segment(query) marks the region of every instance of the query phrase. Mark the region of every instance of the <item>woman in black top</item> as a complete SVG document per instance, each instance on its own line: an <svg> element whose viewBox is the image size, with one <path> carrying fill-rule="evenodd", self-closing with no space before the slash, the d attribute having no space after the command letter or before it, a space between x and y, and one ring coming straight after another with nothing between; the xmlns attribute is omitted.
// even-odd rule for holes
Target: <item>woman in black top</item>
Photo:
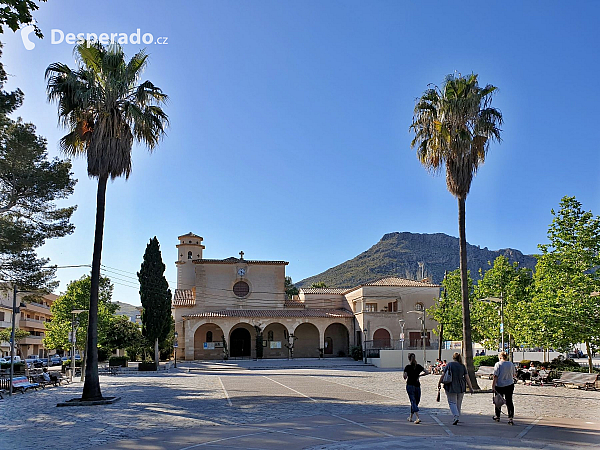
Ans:
<svg viewBox="0 0 600 450"><path fill-rule="evenodd" d="M416 416L415 424L419 424L421 421L418 414L419 410L418 406L421 398L421 391L419 379L420 376L429 374L429 372L416 362L415 353L409 353L408 357L410 362L411 363L404 368L404 379L407 381L406 388L411 404L411 412L408 418L409 423L413 421L413 415Z"/></svg>

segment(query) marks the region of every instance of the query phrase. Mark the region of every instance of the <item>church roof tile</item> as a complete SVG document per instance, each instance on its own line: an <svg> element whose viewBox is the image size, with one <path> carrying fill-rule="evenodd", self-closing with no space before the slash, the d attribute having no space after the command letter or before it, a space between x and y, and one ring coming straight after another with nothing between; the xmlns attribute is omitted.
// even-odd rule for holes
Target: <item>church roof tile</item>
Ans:
<svg viewBox="0 0 600 450"><path fill-rule="evenodd" d="M355 317L353 313L345 309L326 310L314 309L268 309L263 310L258 309L254 310L231 310L209 311L199 313L183 315L184 318L204 318L235 317L244 318L248 317L253 318L302 318L306 317L317 318L350 318Z"/></svg>

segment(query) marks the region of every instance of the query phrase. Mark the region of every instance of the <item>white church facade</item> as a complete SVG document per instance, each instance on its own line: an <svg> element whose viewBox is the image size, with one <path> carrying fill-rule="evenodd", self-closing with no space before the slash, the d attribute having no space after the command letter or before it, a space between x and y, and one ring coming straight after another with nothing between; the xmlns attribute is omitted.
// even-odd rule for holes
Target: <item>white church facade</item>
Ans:
<svg viewBox="0 0 600 450"><path fill-rule="evenodd" d="M203 238L191 232L178 237L177 284L172 304L179 346L177 354L187 360L220 360L226 357L239 358L274 358L299 357L327 357L349 355L350 348L355 345L362 346L364 341L371 342L382 348L390 347L400 338L403 324L406 348L422 344L423 314L418 313L431 306L439 295L439 286L428 282L391 277L347 289L301 289L298 296L287 298L285 291L285 269L289 262L279 260L265 261L246 259L241 251L239 258L213 259L204 258ZM426 329L431 330L437 325L426 317ZM433 345L431 332L427 331L427 344ZM257 351L257 344L263 348Z"/></svg>

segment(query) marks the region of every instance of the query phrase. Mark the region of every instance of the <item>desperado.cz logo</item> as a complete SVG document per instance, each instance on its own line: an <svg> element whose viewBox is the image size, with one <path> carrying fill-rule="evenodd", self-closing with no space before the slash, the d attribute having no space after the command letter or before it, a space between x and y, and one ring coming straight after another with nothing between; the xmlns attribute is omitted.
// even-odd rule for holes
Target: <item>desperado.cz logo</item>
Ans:
<svg viewBox="0 0 600 450"><path fill-rule="evenodd" d="M143 44L148 45L153 44L164 45L168 45L168 37L157 37L156 39L152 33L142 33L139 27L135 32L129 34L125 33L102 33L98 34L94 33L65 33L59 29L52 29L50 42L55 45L65 43L70 45L79 44L86 42L90 45L98 42L104 45L112 43L117 43L122 45L129 44ZM26 25L21 30L21 35L24 46L27 50L33 50L36 44L30 40L29 36L34 30L34 25Z"/></svg>

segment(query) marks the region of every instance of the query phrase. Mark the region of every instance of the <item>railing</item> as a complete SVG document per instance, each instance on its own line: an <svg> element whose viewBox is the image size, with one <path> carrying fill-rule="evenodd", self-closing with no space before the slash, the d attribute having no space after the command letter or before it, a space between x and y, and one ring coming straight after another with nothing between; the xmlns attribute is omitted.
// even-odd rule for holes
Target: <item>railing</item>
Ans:
<svg viewBox="0 0 600 450"><path fill-rule="evenodd" d="M374 340L364 341L367 357L372 358L379 358L379 350L422 350L423 348L422 344L418 345L410 345L410 341L406 340L404 342L404 347L402 344L402 340L382 339L376 339ZM434 341L425 346L425 350L438 350L438 342Z"/></svg>

